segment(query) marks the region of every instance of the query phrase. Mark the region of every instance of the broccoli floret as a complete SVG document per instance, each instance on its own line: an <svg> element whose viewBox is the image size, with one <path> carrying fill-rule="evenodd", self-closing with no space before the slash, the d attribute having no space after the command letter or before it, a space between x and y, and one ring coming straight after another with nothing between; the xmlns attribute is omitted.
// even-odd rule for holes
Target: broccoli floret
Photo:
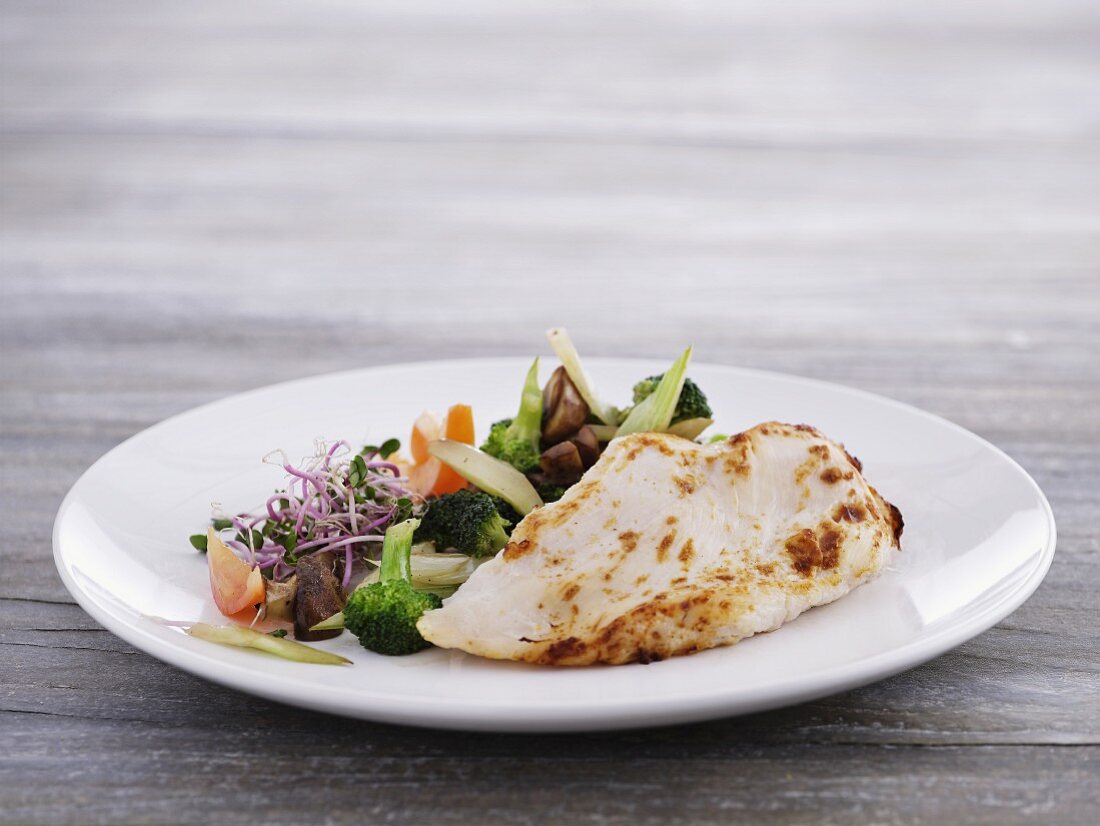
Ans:
<svg viewBox="0 0 1100 826"><path fill-rule="evenodd" d="M377 582L358 589L350 596L344 610L345 627L358 637L359 641L365 648L384 655L397 656L415 653L431 646L417 631L416 622L425 611L441 607L442 601L437 594L417 591L406 580L394 580L387 582Z"/></svg>
<svg viewBox="0 0 1100 826"><path fill-rule="evenodd" d="M519 408L515 418L502 420L492 425L489 435L481 450L511 465L523 473L533 472L539 468L539 461L542 418L542 393L538 384L538 357L528 371L523 388Z"/></svg>
<svg viewBox="0 0 1100 826"><path fill-rule="evenodd" d="M712 418L712 412L705 394L690 378L685 378L683 386L674 411L671 423L698 418ZM637 405L655 391L664 374L662 374L647 378L635 384L633 390L633 402Z"/></svg>
<svg viewBox="0 0 1100 826"><path fill-rule="evenodd" d="M512 505L502 498L493 496L492 499L495 507L498 513L505 522L510 526L515 526L521 521L523 517Z"/></svg>
<svg viewBox="0 0 1100 826"><path fill-rule="evenodd" d="M384 538L379 581L355 590L349 598L343 612L344 626L356 636L364 647L377 653L394 656L411 654L431 646L417 631L416 623L424 612L441 607L442 601L437 595L414 590L411 584L410 567L411 547L418 520L410 519L388 528Z"/></svg>
<svg viewBox="0 0 1100 826"><path fill-rule="evenodd" d="M516 438L513 426L515 419L508 418L494 423L485 442L481 447L482 451L513 466L522 473L529 473L539 469L538 434L533 442L526 438Z"/></svg>
<svg viewBox="0 0 1100 826"><path fill-rule="evenodd" d="M562 486L549 483L543 483L537 486L537 490L541 499L546 503L554 502L560 499L569 488Z"/></svg>
<svg viewBox="0 0 1100 826"><path fill-rule="evenodd" d="M439 549L450 548L475 557L488 556L494 554L508 542L508 535L505 529L512 523L502 517L493 498L484 492L462 489L430 501L426 512L416 533L416 541L433 541Z"/></svg>

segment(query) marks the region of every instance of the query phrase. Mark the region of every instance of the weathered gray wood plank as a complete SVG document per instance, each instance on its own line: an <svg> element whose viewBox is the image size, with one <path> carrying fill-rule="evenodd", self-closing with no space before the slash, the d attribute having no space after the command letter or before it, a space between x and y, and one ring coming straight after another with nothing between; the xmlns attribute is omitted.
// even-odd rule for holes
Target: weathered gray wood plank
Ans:
<svg viewBox="0 0 1100 826"><path fill-rule="evenodd" d="M12 3L0 7L0 594L0 821L13 823L584 822L1090 822L1100 801L1100 628L1094 618L1100 575L1100 207L1100 10L1094 2L774 3L394 3ZM664 355L691 339L698 358L811 375L887 394L948 417L1001 445L1039 479L1058 516L1059 554L1033 599L996 628L932 663L878 684L800 707L695 726L609 735L518 737L422 732L316 716L212 686L134 651L74 607L50 566L49 531L58 502L82 470L110 447L160 418L231 392L312 373L404 360L532 351L546 326L567 322L588 353Z"/></svg>
<svg viewBox="0 0 1100 826"><path fill-rule="evenodd" d="M58 784L74 784L85 793L80 800L82 822L141 823L203 823L195 798L222 823L364 822L425 823L495 822L750 823L777 817L799 823L845 823L854 820L884 823L965 822L996 824L1013 821L1086 822L1096 801L1091 791L1100 749L998 746L923 748L872 747L814 743L764 747L740 741L737 722L636 736L516 738L507 736L475 737L444 733L410 740L408 730L340 723L327 718L301 716L284 728L281 715L270 715L256 728L134 724L43 717L32 738L13 737L23 759L23 771L11 772L9 757L0 757L0 780L14 785L4 814L22 822L68 818L72 793L58 795ZM47 745L50 737L69 744L61 755ZM611 762L619 767L614 777L601 769Z"/></svg>

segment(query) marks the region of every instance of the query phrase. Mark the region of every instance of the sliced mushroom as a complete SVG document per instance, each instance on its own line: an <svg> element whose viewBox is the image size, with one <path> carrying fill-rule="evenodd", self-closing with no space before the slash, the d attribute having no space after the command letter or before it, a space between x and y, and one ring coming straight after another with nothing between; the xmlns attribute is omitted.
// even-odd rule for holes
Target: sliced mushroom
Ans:
<svg viewBox="0 0 1100 826"><path fill-rule="evenodd" d="M340 630L310 631L312 626L343 610L345 601L341 586L334 573L336 562L335 554L325 553L301 558L296 567L298 585L295 602L295 614L294 635L297 640L314 641L331 638L341 634Z"/></svg>
<svg viewBox="0 0 1100 826"><path fill-rule="evenodd" d="M599 442L595 433L590 426L584 425L568 441L576 446L585 469L591 467L598 460L600 453Z"/></svg>
<svg viewBox="0 0 1100 826"><path fill-rule="evenodd" d="M296 575L283 582L279 582L272 580L265 580L265 599L263 619L287 622L293 622L295 618L294 606L298 582Z"/></svg>
<svg viewBox="0 0 1100 826"><path fill-rule="evenodd" d="M542 440L549 445L555 445L571 437L585 424L590 412L589 407L579 393L563 367L558 367L552 374L543 391L543 413Z"/></svg>
<svg viewBox="0 0 1100 826"><path fill-rule="evenodd" d="M560 485L570 485L578 481L583 474L585 468L578 447L572 442L566 441L550 447L540 455L540 467L547 481Z"/></svg>

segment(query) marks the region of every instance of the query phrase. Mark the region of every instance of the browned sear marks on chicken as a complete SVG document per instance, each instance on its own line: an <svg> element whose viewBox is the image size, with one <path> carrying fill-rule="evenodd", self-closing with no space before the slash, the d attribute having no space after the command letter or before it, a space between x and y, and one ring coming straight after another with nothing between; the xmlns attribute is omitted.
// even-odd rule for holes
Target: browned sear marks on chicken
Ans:
<svg viewBox="0 0 1100 826"><path fill-rule="evenodd" d="M895 542L899 541L904 528L904 522L900 510L890 502L885 502L889 510L889 516L894 536Z"/></svg>
<svg viewBox="0 0 1100 826"><path fill-rule="evenodd" d="M864 521L867 517L867 511L861 503L855 502L851 503L841 503L833 510L832 519L838 523L843 522L856 523Z"/></svg>
<svg viewBox="0 0 1100 826"><path fill-rule="evenodd" d="M840 542L843 535L838 531L830 527L825 527L818 539L818 543L821 550L821 560L820 567L825 570L829 570L835 568L839 561L839 552Z"/></svg>
<svg viewBox="0 0 1100 826"><path fill-rule="evenodd" d="M547 649L542 659L547 664L568 660L582 656L587 648L587 643L573 635L557 642L552 643Z"/></svg>
<svg viewBox="0 0 1100 826"><path fill-rule="evenodd" d="M821 552L816 535L811 529L803 529L786 541L785 548L791 558L794 569L805 576L809 576L812 572L813 568L819 565L821 560Z"/></svg>
<svg viewBox="0 0 1100 826"><path fill-rule="evenodd" d="M725 474L748 478L752 472L752 466L749 460L749 451L751 444L751 438L745 433L740 433L730 438L727 443L732 450L723 457L722 461Z"/></svg>
<svg viewBox="0 0 1100 826"><path fill-rule="evenodd" d="M672 530L661 539L658 544L656 554L656 559L658 563L663 563L667 557L669 549L676 539L677 534L676 530Z"/></svg>
<svg viewBox="0 0 1100 826"><path fill-rule="evenodd" d="M639 535L636 531L626 531L619 534L619 539L624 553L630 553L634 551L638 545Z"/></svg>
<svg viewBox="0 0 1100 826"><path fill-rule="evenodd" d="M659 594L599 629L588 644L574 635L550 645L536 660L542 664L565 665L596 661L616 663L650 663L697 649L697 644L674 643L662 634L661 625L669 619L679 626L703 633L731 607L728 602L723 606L711 603L714 594L708 590L686 597L680 596L673 592ZM629 630L638 631L637 635L625 633Z"/></svg>
<svg viewBox="0 0 1100 826"><path fill-rule="evenodd" d="M820 474L820 478L827 484L835 484L843 480L851 480L854 476L854 472L850 470L846 471L842 471L838 468L830 466Z"/></svg>
<svg viewBox="0 0 1100 826"><path fill-rule="evenodd" d="M505 547L503 553L503 558L507 561L513 561L523 556L532 550L534 546L532 542L528 539L524 539L517 542L509 542Z"/></svg>
<svg viewBox="0 0 1100 826"><path fill-rule="evenodd" d="M624 466L632 462L647 449L654 448L663 455L668 456L672 456L676 453L663 439L654 438L654 434L644 433L637 435L633 445L623 458L624 460Z"/></svg>
<svg viewBox="0 0 1100 826"><path fill-rule="evenodd" d="M820 536L813 530L807 528L801 530L787 540L784 547L791 559L792 567L799 573L807 577L812 576L815 569L829 570L837 566L839 559L839 546L843 535L833 527L824 527Z"/></svg>
<svg viewBox="0 0 1100 826"><path fill-rule="evenodd" d="M812 456L797 467L794 473L794 483L800 486L805 480L816 468L819 460Z"/></svg>
<svg viewBox="0 0 1100 826"><path fill-rule="evenodd" d="M693 477L689 475L687 476L673 476L672 479L678 490L681 497L687 496L692 494L696 491L698 484L697 480Z"/></svg>
<svg viewBox="0 0 1100 826"><path fill-rule="evenodd" d="M691 561L695 554L694 540L689 537L680 549L678 556L679 561L686 567L690 566Z"/></svg>

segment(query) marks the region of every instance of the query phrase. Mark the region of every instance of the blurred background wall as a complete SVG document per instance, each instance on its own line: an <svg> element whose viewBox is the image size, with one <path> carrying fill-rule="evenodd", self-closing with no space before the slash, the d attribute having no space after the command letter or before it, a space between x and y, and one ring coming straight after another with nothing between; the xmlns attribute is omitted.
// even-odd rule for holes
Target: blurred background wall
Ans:
<svg viewBox="0 0 1100 826"><path fill-rule="evenodd" d="M142 423L230 390L316 372L401 359L533 350L548 325L567 324L585 352L669 355L686 340L697 343L697 358L816 375L896 395L977 427L1010 444L1016 426L1072 415L1073 387L1052 387L1050 377L1079 373L1098 351L1100 307L1100 13L1094 0L935 2L603 2L479 0L475 2L29 2L6 0L2 6L0 173L3 377L17 411L48 403L49 393L84 394L82 415L95 417L99 397L155 386L159 395L134 394L133 422L102 421L106 446Z"/></svg>

